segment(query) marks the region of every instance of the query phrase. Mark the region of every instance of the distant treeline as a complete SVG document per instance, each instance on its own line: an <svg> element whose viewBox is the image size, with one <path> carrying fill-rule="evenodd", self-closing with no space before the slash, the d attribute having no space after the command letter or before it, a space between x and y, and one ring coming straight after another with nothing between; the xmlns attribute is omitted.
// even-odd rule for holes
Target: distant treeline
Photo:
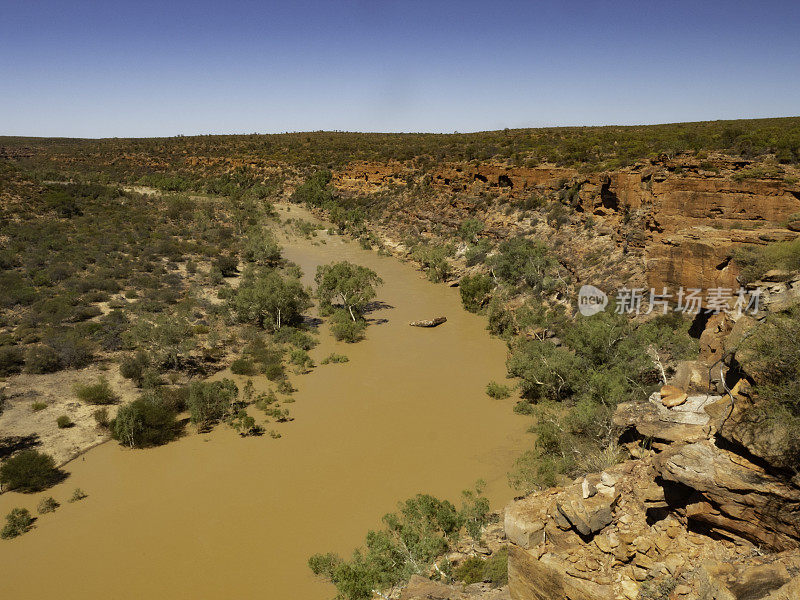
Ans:
<svg viewBox="0 0 800 600"><path fill-rule="evenodd" d="M770 156L783 163L800 162L800 117L700 122L639 126L559 127L448 134L315 132L274 134L180 136L167 138L111 139L94 140L82 139L0 137L0 156L7 155L39 169L50 160L70 162L76 168L81 164L105 165L104 172L133 175L126 170L146 167L151 172L168 172L188 166L187 158L196 156L230 159L275 161L302 168L316 166L334 168L354 160L377 161L418 161L420 167L440 161L500 160L528 166L549 163L592 171L618 168L643 159L685 152L721 151L748 159Z"/></svg>

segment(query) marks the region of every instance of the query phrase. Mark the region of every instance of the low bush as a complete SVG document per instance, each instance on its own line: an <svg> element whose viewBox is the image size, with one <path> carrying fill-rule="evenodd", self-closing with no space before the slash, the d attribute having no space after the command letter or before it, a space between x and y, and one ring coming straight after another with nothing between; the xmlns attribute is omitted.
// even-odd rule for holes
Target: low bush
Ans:
<svg viewBox="0 0 800 600"><path fill-rule="evenodd" d="M233 374L251 376L255 375L258 372L252 360L248 358L240 357L232 362L230 369Z"/></svg>
<svg viewBox="0 0 800 600"><path fill-rule="evenodd" d="M76 488L68 501L72 503L80 501L88 497L88 494L80 488Z"/></svg>
<svg viewBox="0 0 800 600"><path fill-rule="evenodd" d="M504 547L487 559L483 559L479 557L469 557L453 571L453 578L468 584L486 582L490 583L495 587L499 587L507 584L508 580L508 551Z"/></svg>
<svg viewBox="0 0 800 600"><path fill-rule="evenodd" d="M81 384L79 383L75 385L75 394L81 400L87 403L95 405L108 405L118 402L119 397L112 389L108 381L105 377L100 377L96 383L92 384Z"/></svg>
<svg viewBox="0 0 800 600"><path fill-rule="evenodd" d="M147 354L142 351L138 351L135 355L125 358L120 364L120 372L122 376L135 382L141 388L146 370L150 367L151 362Z"/></svg>
<svg viewBox="0 0 800 600"><path fill-rule="evenodd" d="M52 347L44 345L37 345L28 349L25 360L25 370L30 373L35 374L42 374L55 372L63 368L64 366L60 356Z"/></svg>
<svg viewBox="0 0 800 600"><path fill-rule="evenodd" d="M733 261L740 266L741 272L739 279L745 284L759 280L770 270L774 269L786 271L800 271L800 237L791 241L774 243L763 246L743 246L733 252Z"/></svg>
<svg viewBox="0 0 800 600"><path fill-rule="evenodd" d="M5 377L19 373L25 363L25 356L24 352L21 348L14 346L2 346L0 349L0 377Z"/></svg>
<svg viewBox="0 0 800 600"><path fill-rule="evenodd" d="M68 415L60 415L56 420L58 428L62 429L71 428L74 424Z"/></svg>
<svg viewBox="0 0 800 600"><path fill-rule="evenodd" d="M490 397L496 399L504 399L510 397L510 388L507 386L498 383L494 381L492 381L487 384L486 390L486 394Z"/></svg>
<svg viewBox="0 0 800 600"><path fill-rule="evenodd" d="M331 353L331 354L321 361L321 364L328 364L332 363L336 364L349 362L349 358L347 356L335 353Z"/></svg>
<svg viewBox="0 0 800 600"><path fill-rule="evenodd" d="M54 512L59 506L59 503L52 497L42 498L37 507L37 512L40 514L45 514Z"/></svg>
<svg viewBox="0 0 800 600"><path fill-rule="evenodd" d="M13 508L6 517L6 524L0 532L0 538L5 539L10 539L23 534L32 528L34 520L27 509L21 508Z"/></svg>
<svg viewBox="0 0 800 600"><path fill-rule="evenodd" d="M188 391L187 406L191 421L199 428L207 427L223 419L230 414L238 394L238 389L234 382L228 379L223 379L222 381L208 382L195 382L189 385Z"/></svg>
<svg viewBox="0 0 800 600"><path fill-rule="evenodd" d="M105 428L109 427L110 423L109 415L107 407L102 407L97 409L93 412L93 416L98 426Z"/></svg>

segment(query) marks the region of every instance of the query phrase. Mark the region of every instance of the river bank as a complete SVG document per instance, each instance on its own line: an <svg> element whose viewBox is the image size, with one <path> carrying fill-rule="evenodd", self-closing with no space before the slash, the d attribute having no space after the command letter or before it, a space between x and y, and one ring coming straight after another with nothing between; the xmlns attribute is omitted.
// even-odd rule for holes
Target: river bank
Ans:
<svg viewBox="0 0 800 600"><path fill-rule="evenodd" d="M52 495L64 505L52 515L41 516L34 532L0 545L0 560L6 567L0 582L0 595L18 598L58 597L63 598L137 598L154 594L172 598L274 597L329 598L333 589L313 577L305 565L309 555L322 550L348 553L398 500L423 491L457 501L460 491L483 477L492 505L498 507L512 497L505 475L522 446L525 423L511 412L511 401L492 401L483 392L488 380L504 378L505 344L488 336L483 319L462 310L457 290L429 283L409 265L367 250L339 236L318 233L316 237L284 239L284 255L301 266L308 284L318 264L345 259L375 269L384 280L365 341L352 345L334 341L323 324L318 347L310 352L317 364L332 351L349 356L346 364L320 365L308 375L294 377L293 422L281 425L282 438L242 438L224 425L205 435L191 432L176 442L154 449L130 451L115 444L103 444L70 464L70 478L43 494L0 496L1 513L15 506L35 507L41 497ZM435 330L410 328L410 320L440 314L448 315L448 322ZM77 485L90 495L78 504L63 503ZM287 215L312 221L312 215L293 205ZM264 377L253 377L256 392L267 387Z"/></svg>

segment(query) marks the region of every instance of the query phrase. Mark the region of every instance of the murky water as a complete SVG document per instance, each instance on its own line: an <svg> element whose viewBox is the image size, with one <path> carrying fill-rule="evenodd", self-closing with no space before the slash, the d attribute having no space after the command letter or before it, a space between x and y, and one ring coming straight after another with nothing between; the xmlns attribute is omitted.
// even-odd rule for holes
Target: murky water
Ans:
<svg viewBox="0 0 800 600"><path fill-rule="evenodd" d="M429 283L409 265L365 250L338 237L321 234L313 241L297 240L285 247L285 256L301 265L309 282L317 265L342 258L371 267L385 279L378 298L388 305L369 316L386 322L370 325L365 341L352 345L335 342L323 327L320 345L311 352L317 363L332 351L347 355L350 363L318 366L312 373L294 378L296 403L289 405L295 421L276 426L284 437L241 438L224 425L209 434L192 435L160 448L132 451L109 442L68 465L69 480L46 492L63 503L56 513L39 518L35 530L13 541L0 541L0 599L33 599L250 598L320 600L333 597L332 587L314 577L305 565L309 555L319 551L349 552L396 502L423 490L458 502L460 491L481 477L489 483L488 494L495 507L511 498L505 475L523 443L524 421L511 413L511 401L491 400L483 391L489 379L503 380L505 345L487 335L484 320L461 309L457 290ZM0 517L16 505L34 509L42 495L4 494L0 496ZM408 327L409 320L447 315L447 324L431 330ZM64 502L78 485L90 496L74 505ZM264 378L255 378L256 389L264 389Z"/></svg>

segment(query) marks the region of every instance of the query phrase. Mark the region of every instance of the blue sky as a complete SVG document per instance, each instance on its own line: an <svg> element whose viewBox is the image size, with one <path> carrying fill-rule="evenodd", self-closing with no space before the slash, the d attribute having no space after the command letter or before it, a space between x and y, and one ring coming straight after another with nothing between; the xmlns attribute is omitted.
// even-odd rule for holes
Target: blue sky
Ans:
<svg viewBox="0 0 800 600"><path fill-rule="evenodd" d="M409 1L352 0L339 2L171 1L92 2L0 0L0 135L99 137L316 130L452 132L549 125L626 124L800 115L800 2L628 1L609 2Z"/></svg>

